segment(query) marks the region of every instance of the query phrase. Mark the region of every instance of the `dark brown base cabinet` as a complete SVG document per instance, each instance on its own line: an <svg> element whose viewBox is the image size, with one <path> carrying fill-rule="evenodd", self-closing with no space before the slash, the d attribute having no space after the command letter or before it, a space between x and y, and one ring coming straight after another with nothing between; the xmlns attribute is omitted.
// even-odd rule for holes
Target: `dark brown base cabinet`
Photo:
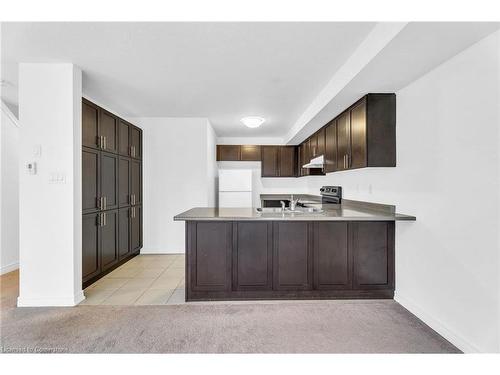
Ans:
<svg viewBox="0 0 500 375"><path fill-rule="evenodd" d="M186 301L217 300L289 299L359 299L366 298L389 299L394 295L394 222L292 221L187 221L186 226Z"/></svg>
<svg viewBox="0 0 500 375"><path fill-rule="evenodd" d="M138 128L83 98L82 105L82 215L82 286L85 288L134 256L138 254L142 246L142 131Z"/></svg>

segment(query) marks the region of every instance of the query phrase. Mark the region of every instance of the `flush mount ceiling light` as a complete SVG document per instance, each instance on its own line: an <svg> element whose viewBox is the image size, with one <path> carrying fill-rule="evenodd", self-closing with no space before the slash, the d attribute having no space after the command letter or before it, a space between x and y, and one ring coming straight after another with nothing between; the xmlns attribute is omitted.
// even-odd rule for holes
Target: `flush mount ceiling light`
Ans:
<svg viewBox="0 0 500 375"><path fill-rule="evenodd" d="M248 116L243 118L242 117L241 121L244 125L250 128L256 128L262 125L265 121L265 119L261 117L255 116Z"/></svg>

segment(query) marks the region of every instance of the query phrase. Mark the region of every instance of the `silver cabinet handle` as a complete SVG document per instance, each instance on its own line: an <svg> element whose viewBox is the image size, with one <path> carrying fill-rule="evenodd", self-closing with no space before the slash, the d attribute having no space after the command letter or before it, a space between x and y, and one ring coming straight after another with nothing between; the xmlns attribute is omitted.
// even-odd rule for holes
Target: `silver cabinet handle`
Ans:
<svg viewBox="0 0 500 375"><path fill-rule="evenodd" d="M107 137L103 136L103 149L106 149L106 138Z"/></svg>
<svg viewBox="0 0 500 375"><path fill-rule="evenodd" d="M107 222L107 214L105 213L103 213L103 226L106 226Z"/></svg>
<svg viewBox="0 0 500 375"><path fill-rule="evenodd" d="M103 197L103 204L105 210L107 207L107 197L105 197L107 196Z"/></svg>

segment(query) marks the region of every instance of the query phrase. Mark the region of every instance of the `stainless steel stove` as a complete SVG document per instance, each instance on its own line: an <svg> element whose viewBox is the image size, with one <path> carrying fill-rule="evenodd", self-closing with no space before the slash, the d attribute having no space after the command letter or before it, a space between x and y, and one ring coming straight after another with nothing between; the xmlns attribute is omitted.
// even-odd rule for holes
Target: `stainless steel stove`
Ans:
<svg viewBox="0 0 500 375"><path fill-rule="evenodd" d="M342 187L338 186L324 186L320 189L320 193L322 198L322 204L341 204L342 196Z"/></svg>

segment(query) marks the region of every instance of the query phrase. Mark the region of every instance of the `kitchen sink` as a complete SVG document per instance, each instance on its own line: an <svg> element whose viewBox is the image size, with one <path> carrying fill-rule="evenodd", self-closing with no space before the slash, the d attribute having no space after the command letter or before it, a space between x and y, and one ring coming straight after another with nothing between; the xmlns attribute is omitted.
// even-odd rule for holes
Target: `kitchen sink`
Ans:
<svg viewBox="0 0 500 375"><path fill-rule="evenodd" d="M263 208L256 208L257 213L258 212L265 213L276 213L291 214L320 213L324 211L320 208L312 207L296 207L293 211L286 207L284 211L282 208L270 207L265 207Z"/></svg>

